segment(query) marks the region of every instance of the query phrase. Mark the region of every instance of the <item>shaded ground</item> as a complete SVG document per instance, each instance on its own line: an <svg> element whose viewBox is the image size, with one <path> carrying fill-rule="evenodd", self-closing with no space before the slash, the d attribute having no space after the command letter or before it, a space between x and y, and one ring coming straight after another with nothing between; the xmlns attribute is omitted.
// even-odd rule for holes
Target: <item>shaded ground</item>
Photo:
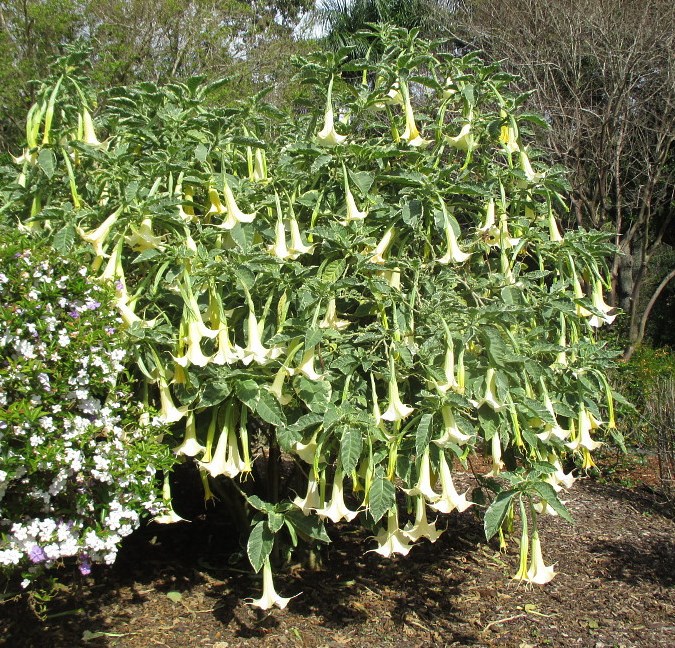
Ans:
<svg viewBox="0 0 675 648"><path fill-rule="evenodd" d="M134 648L164 646L171 648L257 646L329 647L350 646L497 646L502 647L575 646L594 647L675 646L675 521L658 505L654 492L644 486L629 487L580 479L568 495L567 504L577 523L573 526L551 517L541 522L545 561L557 563L558 576L546 587L531 587L511 581L517 565L517 544L511 540L508 553L499 553L496 542L486 543L478 517L468 513L448 517L448 531L434 544L422 543L407 556L386 560L374 553L363 554L365 535L346 526L331 533L334 541L325 557L323 571L309 572L299 567L275 578L278 591L287 596L303 591L285 610L264 613L241 602L246 596L260 596L261 580L246 573L246 563L226 554L228 529L197 522L175 529L155 528L136 536L125 546L114 569L96 571L93 579L73 584L47 623L41 625L21 601L0 606L0 647L70 648L76 646ZM167 592L181 592L179 602L167 597Z"/></svg>

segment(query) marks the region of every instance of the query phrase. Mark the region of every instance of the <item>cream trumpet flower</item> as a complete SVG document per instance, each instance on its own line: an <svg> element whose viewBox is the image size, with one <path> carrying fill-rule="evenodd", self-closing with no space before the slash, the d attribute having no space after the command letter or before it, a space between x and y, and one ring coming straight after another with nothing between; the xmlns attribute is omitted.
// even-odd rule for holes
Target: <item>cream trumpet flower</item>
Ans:
<svg viewBox="0 0 675 648"><path fill-rule="evenodd" d="M296 442L292 447L292 451L304 462L308 464L313 465L318 447L317 439L318 433L321 428L319 427L308 442L309 443L304 444L300 442Z"/></svg>
<svg viewBox="0 0 675 648"><path fill-rule="evenodd" d="M296 497L293 502L302 512L304 515L308 516L321 507L321 500L318 480L313 469L310 469L308 477L308 481L307 492L304 498Z"/></svg>
<svg viewBox="0 0 675 648"><path fill-rule="evenodd" d="M408 540L415 542L421 538L427 538L434 544L444 531L436 529L435 522L429 523L427 518L426 507L426 502L424 497L416 497L416 514L414 523L408 522L402 531Z"/></svg>
<svg viewBox="0 0 675 648"><path fill-rule="evenodd" d="M82 141L86 144L93 147L98 148L106 146L106 142L100 142L96 135L92 117L86 106L83 110L81 118L82 120L83 134Z"/></svg>
<svg viewBox="0 0 675 648"><path fill-rule="evenodd" d="M433 443L442 448L448 447L451 442L457 445L466 444L472 437L460 431L457 425L450 405L444 405L441 410L444 425L442 435L437 439L432 440Z"/></svg>
<svg viewBox="0 0 675 648"><path fill-rule="evenodd" d="M485 209L485 219L482 225L478 229L481 233L492 235L497 229L496 225L495 206L495 202L493 197L491 197L488 202Z"/></svg>
<svg viewBox="0 0 675 648"><path fill-rule="evenodd" d="M457 264L463 263L469 259L472 254L464 252L460 249L453 227L450 221L446 216L445 221L445 233L447 250L445 255L437 260L440 264L459 263Z"/></svg>
<svg viewBox="0 0 675 648"><path fill-rule="evenodd" d="M232 478L247 470L247 466L241 457L237 440L234 419L234 406L228 403L226 411L224 424L220 432L217 444L210 461L206 462L198 462L201 469L209 473L213 478L222 475Z"/></svg>
<svg viewBox="0 0 675 648"><path fill-rule="evenodd" d="M457 508L460 513L467 509L475 503L467 500L466 493L461 495L457 492L453 482L450 468L445 457L445 453L441 451L440 456L440 463L439 470L442 488L442 492L440 498L436 501L430 503L431 508L441 513L449 513Z"/></svg>
<svg viewBox="0 0 675 648"><path fill-rule="evenodd" d="M341 224L346 225L351 222L365 219L367 215L367 211L359 211L356 205L354 197L349 186L346 168L343 163L343 174L346 205L346 215L345 219L341 221Z"/></svg>
<svg viewBox="0 0 675 648"><path fill-rule="evenodd" d="M197 440L196 433L196 428L194 412L191 410L187 416L185 435L181 444L173 449L173 452L177 455L183 455L189 457L193 457L204 452L207 449Z"/></svg>
<svg viewBox="0 0 675 648"><path fill-rule="evenodd" d="M344 479L342 468L339 464L336 469L331 494L331 500L329 504L315 510L316 514L323 519L327 518L336 523L344 519L351 522L357 515L359 511L352 511L348 509L344 501L343 483Z"/></svg>
<svg viewBox="0 0 675 648"><path fill-rule="evenodd" d="M520 148L517 141L519 135L517 125L515 119L511 116L509 116L505 110L500 110L500 117L508 122L501 126L499 140L509 154L520 152Z"/></svg>
<svg viewBox="0 0 675 648"><path fill-rule="evenodd" d="M224 179L224 185L223 189L225 200L225 206L222 205L217 191L212 187L209 188L208 193L211 204L207 214L226 214L225 220L217 226L223 229L229 230L234 228L239 223L250 223L256 218L256 213L248 214L241 211L237 204L231 189L226 179Z"/></svg>
<svg viewBox="0 0 675 648"><path fill-rule="evenodd" d="M155 235L153 231L152 218L148 216L142 219L140 227L136 229L132 227L132 234L125 237L126 242L134 251L141 252L151 249L163 250L163 237Z"/></svg>
<svg viewBox="0 0 675 648"><path fill-rule="evenodd" d="M578 435L573 441L566 443L567 447L575 451L582 449L592 451L603 445L602 442L598 442L592 439L590 435L591 429L596 429L599 425L590 412L581 404L578 417Z"/></svg>
<svg viewBox="0 0 675 648"><path fill-rule="evenodd" d="M378 542L378 548L368 551L373 551L385 557L390 557L395 554L407 555L412 547L408 542L409 539L403 531L399 529L397 509L395 505L389 512L387 518L387 527L380 529L374 539Z"/></svg>
<svg viewBox="0 0 675 648"><path fill-rule="evenodd" d="M446 136L446 140L450 145L459 150L465 151L467 152L475 148L475 140L471 130L471 122L464 124L457 136Z"/></svg>
<svg viewBox="0 0 675 648"><path fill-rule="evenodd" d="M334 329L339 331L343 330L349 326L350 322L346 320L339 319L337 315L336 306L336 301L334 297L330 297L326 308L326 312L323 319L319 323L319 327L324 329L329 328Z"/></svg>
<svg viewBox="0 0 675 648"><path fill-rule="evenodd" d="M221 321L217 333L217 352L211 358L211 362L218 365L228 365L233 364L241 359L243 350L238 346L232 343L230 339L228 327L226 321Z"/></svg>
<svg viewBox="0 0 675 648"><path fill-rule="evenodd" d="M197 220L193 205L194 195L194 189L191 187L186 187L183 191L182 183L178 182L174 194L176 198L180 201L178 207L178 215L181 220L188 222L193 222ZM186 205L183 203L191 203Z"/></svg>
<svg viewBox="0 0 675 648"><path fill-rule="evenodd" d="M594 281L594 285L592 293L592 304L594 308L602 313L602 317L592 314L589 320L590 326L598 328L605 324L611 324L617 316L608 314L614 309L604 302L602 284L601 280L598 279Z"/></svg>
<svg viewBox="0 0 675 648"><path fill-rule="evenodd" d="M485 392L481 399L476 404L477 408L485 404L487 405L495 411L501 410L504 406L504 404L499 402L496 395L496 380L495 369L490 366L487 370L485 378Z"/></svg>
<svg viewBox="0 0 675 648"><path fill-rule="evenodd" d="M403 489L406 494L413 496L419 496L425 498L428 502L433 503L439 500L441 496L433 490L431 473L430 450L428 445L421 456L418 471L418 478L416 484L410 489Z"/></svg>
<svg viewBox="0 0 675 648"><path fill-rule="evenodd" d="M570 434L569 430L565 430L558 424L557 419L553 405L543 380L540 380L543 394L543 404L555 422L554 424L546 423L544 432L535 435L544 442L549 441L552 435L562 440L568 438Z"/></svg>
<svg viewBox="0 0 675 648"><path fill-rule="evenodd" d="M267 386L266 387L269 392L274 395L280 405L284 406L291 402L293 397L289 394L283 391L283 387L286 376L290 375L287 366L282 365L277 372L271 385Z"/></svg>
<svg viewBox="0 0 675 648"><path fill-rule="evenodd" d="M400 86L399 82L394 82L388 92L386 102L391 105L404 105L404 100L400 90Z"/></svg>
<svg viewBox="0 0 675 648"><path fill-rule="evenodd" d="M571 488L576 480L572 473L565 473L562 467L560 460L556 457L552 455L549 455L548 460L555 468L555 472L549 474L544 480L552 486L556 492L560 492L563 488L567 489Z"/></svg>
<svg viewBox="0 0 675 648"><path fill-rule="evenodd" d="M390 368L391 374L388 383L388 390L389 404L387 409L381 416L382 420L394 422L402 420L411 414L415 409L402 403L400 399L397 381L396 380L395 366L393 356L390 356Z"/></svg>
<svg viewBox="0 0 675 648"><path fill-rule="evenodd" d="M182 419L186 414L188 410L187 406L176 407L171 396L169 385L164 375L160 375L159 380L160 403L161 405L159 415L160 420L166 424L174 423Z"/></svg>
<svg viewBox="0 0 675 648"><path fill-rule="evenodd" d="M434 385L438 391L444 394L451 389L454 390L457 386L457 382L454 373L454 350L451 338L449 338L447 342L446 350L444 358L444 364L443 371L444 369L445 382L439 384L437 381L433 380Z"/></svg>
<svg viewBox="0 0 675 648"><path fill-rule="evenodd" d="M401 275L400 268L397 267L390 270L385 270L381 273L380 273L390 287L396 290L400 290L401 286Z"/></svg>
<svg viewBox="0 0 675 648"><path fill-rule="evenodd" d="M326 105L324 117L324 124L322 129L316 136L317 143L322 146L329 147L334 147L346 141L347 136L341 135L336 132L334 126L334 116L332 104L332 92L334 77L331 76L328 88Z"/></svg>
<svg viewBox="0 0 675 648"><path fill-rule="evenodd" d="M405 83L401 83L401 90L404 102L404 111L406 124L404 132L401 136L401 140L405 141L410 146L420 148L424 148L430 145L433 141L422 138L416 125L408 88Z"/></svg>
<svg viewBox="0 0 675 648"><path fill-rule="evenodd" d="M84 241L92 245L94 253L97 257L103 257L103 246L113 226L118 219L122 212L122 207L120 207L109 216L94 230L86 231L79 227L76 228L79 235Z"/></svg>
<svg viewBox="0 0 675 648"><path fill-rule="evenodd" d="M263 564L263 590L262 597L258 599L247 599L246 603L262 610L268 610L275 606L281 609L285 608L293 597L285 598L277 594L274 587L272 571L269 556Z"/></svg>
<svg viewBox="0 0 675 648"><path fill-rule="evenodd" d="M177 515L174 510L172 504L172 499L169 478L168 474L165 474L163 485L163 502L167 510L166 514L155 516L152 521L161 524L170 524L182 521L189 521Z"/></svg>
<svg viewBox="0 0 675 648"><path fill-rule="evenodd" d="M266 155L264 149L256 148L254 154L254 160L252 177L251 179L256 182L260 182L268 180Z"/></svg>
<svg viewBox="0 0 675 648"><path fill-rule="evenodd" d="M253 362L263 365L280 356L282 352L282 348L276 347L268 348L263 346L260 335L260 329L252 304L250 304L247 322L247 345L242 351L242 363L247 366Z"/></svg>
<svg viewBox="0 0 675 648"><path fill-rule="evenodd" d="M543 559L539 535L535 520L534 530L531 541L531 559L530 566L527 573L527 578L528 582L536 584L545 584L551 581L557 573L554 570L554 565L546 566Z"/></svg>
<svg viewBox="0 0 675 648"><path fill-rule="evenodd" d="M36 151L31 152L31 148L25 147L20 156L17 157L10 154L13 162L17 165L27 163L31 165L35 165L37 163L38 155Z"/></svg>
<svg viewBox="0 0 675 648"><path fill-rule="evenodd" d="M286 243L286 237L282 214L278 204L277 219L275 226L275 239L273 244L268 247L268 252L280 260L284 260L290 258L291 254L288 249Z"/></svg>
<svg viewBox="0 0 675 648"><path fill-rule="evenodd" d="M202 367L206 366L211 360L213 356L205 356L201 348L201 342L205 325L201 322L191 316L189 312L186 316L187 322L187 349L181 357L172 356L175 362L182 367L186 368L190 365Z"/></svg>
<svg viewBox="0 0 675 648"><path fill-rule="evenodd" d="M453 87L454 83L452 77L447 77L446 79L444 88L442 94L442 99L446 100L453 96L458 91Z"/></svg>
<svg viewBox="0 0 675 648"><path fill-rule="evenodd" d="M291 242L289 248L290 258L294 260L303 254L311 254L316 246L314 245L306 245L300 232L298 223L293 210L291 206L290 212L289 227Z"/></svg>
<svg viewBox="0 0 675 648"><path fill-rule="evenodd" d="M551 206L549 205L548 223L549 231L549 238L551 242L561 242L564 240L562 234L561 234L556 221L555 215Z"/></svg>
<svg viewBox="0 0 675 648"><path fill-rule="evenodd" d="M315 353L315 346L313 346L309 349L306 349L297 367L292 369L288 369L289 375L297 375L302 374L308 379L314 381L318 381L323 379L323 375L316 372L314 367Z"/></svg>
<svg viewBox="0 0 675 648"><path fill-rule="evenodd" d="M392 242L395 232L395 228L390 227L385 233L376 247L370 252L371 256L369 262L375 264L384 264L386 260L384 256ZM366 254L370 254L367 251Z"/></svg>
<svg viewBox="0 0 675 648"><path fill-rule="evenodd" d="M535 173L533 170L528 156L526 150L520 149L519 153L520 167L529 182L536 182L542 178L543 174L539 173Z"/></svg>
<svg viewBox="0 0 675 648"><path fill-rule="evenodd" d="M491 440L491 448L492 468L485 476L497 476L505 466L505 465L501 458L502 454L501 439L498 431L495 431Z"/></svg>
<svg viewBox="0 0 675 648"><path fill-rule="evenodd" d="M572 265L573 279L573 292L575 300L580 300L585 298L585 295L582 289L574 267ZM593 314L580 304L578 302L576 305L576 313L578 317L589 317Z"/></svg>

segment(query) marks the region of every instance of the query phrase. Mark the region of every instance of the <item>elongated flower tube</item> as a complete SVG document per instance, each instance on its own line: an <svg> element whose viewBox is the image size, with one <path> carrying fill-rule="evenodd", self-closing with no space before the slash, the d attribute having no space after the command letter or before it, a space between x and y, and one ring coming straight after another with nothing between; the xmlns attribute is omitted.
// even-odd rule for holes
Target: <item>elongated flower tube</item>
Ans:
<svg viewBox="0 0 675 648"><path fill-rule="evenodd" d="M286 243L286 237L282 214L281 215L280 205L278 203L277 219L275 226L275 239L273 244L268 247L268 252L280 260L284 260L290 258L291 254L288 249ZM277 195L277 203L280 201Z"/></svg>
<svg viewBox="0 0 675 648"><path fill-rule="evenodd" d="M441 409L444 427L441 436L437 439L432 440L436 445L443 448L448 447L451 442L457 445L466 444L472 437L460 431L456 422L450 405L444 405Z"/></svg>
<svg viewBox="0 0 675 648"><path fill-rule="evenodd" d="M407 523L402 532L410 542L415 542L421 538L428 538L433 544L442 534L443 530L437 530L435 521L431 523L428 522L426 508L426 502L424 497L418 496L416 500L415 508L416 512L414 523Z"/></svg>
<svg viewBox="0 0 675 648"><path fill-rule="evenodd" d="M401 140L405 141L409 146L423 148L427 147L433 141L422 138L416 125L408 88L406 83L401 82L400 86L404 101L405 129L401 136Z"/></svg>
<svg viewBox="0 0 675 648"><path fill-rule="evenodd" d="M485 392L481 399L477 403L477 408L483 405L487 405L495 411L501 410L504 406L504 404L498 401L496 393L496 376L494 367L488 367L485 378Z"/></svg>
<svg viewBox="0 0 675 648"><path fill-rule="evenodd" d="M317 437L318 437L318 433L321 428L318 428L312 436L310 440L305 444L299 441L292 446L292 451L304 462L313 465L315 461L318 448Z"/></svg>
<svg viewBox="0 0 675 648"><path fill-rule="evenodd" d="M295 260L300 256L304 254L311 254L316 246L314 245L309 245L305 243L299 229L299 226L292 207L291 205L290 212L289 223L290 239L291 239L289 248L290 258Z"/></svg>
<svg viewBox="0 0 675 648"><path fill-rule="evenodd" d="M331 499L330 503L315 511L318 516L322 518L327 518L336 523L344 519L351 522L357 515L359 511L351 511L346 505L344 501L344 488L343 484L344 478L342 467L338 464L335 473L331 494Z"/></svg>
<svg viewBox="0 0 675 648"><path fill-rule="evenodd" d="M519 568L517 572L512 578L515 580L528 581L528 566L529 540L527 514L525 507L521 499L520 503L521 519L521 532L519 558Z"/></svg>
<svg viewBox="0 0 675 648"><path fill-rule="evenodd" d="M451 471L444 452L440 452L440 459L439 470L442 488L442 492L439 499L434 502L430 502L430 506L435 510L442 513L449 513L456 509L461 513L475 503L467 500L466 493L460 495L456 490L452 477Z"/></svg>
<svg viewBox="0 0 675 648"><path fill-rule="evenodd" d="M173 509L172 500L169 477L168 473L165 473L163 485L163 495L162 499L167 512L163 514L154 517L153 521L160 524L171 524L187 520L177 515Z"/></svg>
<svg viewBox="0 0 675 648"><path fill-rule="evenodd" d="M286 366L282 365L277 372L271 385L267 387L268 391L274 395L280 405L284 406L291 402L293 397L283 390L285 378L289 375L289 371Z"/></svg>
<svg viewBox="0 0 675 648"><path fill-rule="evenodd" d="M534 528L531 543L531 558L530 567L528 570L528 582L536 584L545 584L551 581L556 574L553 565L549 566L545 565L542 554L540 539L536 523L536 514L535 516Z"/></svg>
<svg viewBox="0 0 675 648"><path fill-rule="evenodd" d="M397 105L404 106L404 100L400 90L400 85L397 81L393 83L386 96L387 97L385 101L390 105Z"/></svg>
<svg viewBox="0 0 675 648"><path fill-rule="evenodd" d="M518 136L519 136L517 124L514 118L506 113L504 110L500 110L500 117L507 121L501 127L499 140L509 154L520 152L520 148L518 144Z"/></svg>
<svg viewBox="0 0 675 648"><path fill-rule="evenodd" d="M559 230L556 220L554 212L551 205L549 204L548 222L549 232L549 238L551 242L563 242L563 237Z"/></svg>
<svg viewBox="0 0 675 648"><path fill-rule="evenodd" d="M228 403L225 412L225 418L213 456L209 462L199 462L200 468L206 471L213 477L224 475L231 478L235 477L240 473L246 471L248 467L241 457L237 438L235 422L235 407L232 403Z"/></svg>
<svg viewBox="0 0 675 648"><path fill-rule="evenodd" d="M98 140L96 134L92 117L92 116L85 106L82 113L83 136L82 141L87 145L98 148L106 145Z"/></svg>
<svg viewBox="0 0 675 648"><path fill-rule="evenodd" d="M285 598L277 594L274 587L272 571L269 557L265 559L263 566L263 590L262 597L258 599L254 599L246 600L247 603L262 610L267 610L276 606L281 609L285 608L293 597Z"/></svg>
<svg viewBox="0 0 675 648"><path fill-rule="evenodd" d="M472 133L471 122L469 122L463 125L457 136L446 136L445 140L453 147L463 151L469 152L475 148L475 140Z"/></svg>
<svg viewBox="0 0 675 648"><path fill-rule="evenodd" d="M390 227L385 233L375 249L372 250L370 260L369 258L370 263L377 264L383 264L387 261L384 256L386 254L395 234L394 228Z"/></svg>
<svg viewBox="0 0 675 648"><path fill-rule="evenodd" d="M455 263L459 264L463 263L469 259L472 254L464 252L460 249L452 224L446 216L445 221L445 233L447 250L445 255L437 260L439 263L444 264Z"/></svg>
<svg viewBox="0 0 675 648"><path fill-rule="evenodd" d="M388 388L389 404L387 410L382 414L381 418L386 421L400 421L412 414L415 409L402 403L400 399L397 381L396 380L395 365L393 356L390 356L390 368L391 374L388 383Z"/></svg>
<svg viewBox="0 0 675 648"><path fill-rule="evenodd" d="M605 324L611 324L617 316L608 314L614 309L604 302L602 284L600 279L595 280L591 298L593 307L602 313L602 317L592 314L589 320L590 326L598 328Z"/></svg>
<svg viewBox="0 0 675 648"><path fill-rule="evenodd" d="M217 351L211 358L211 362L218 365L228 365L236 363L241 359L243 350L237 345L232 343L230 339L228 326L225 321L221 321L218 329L217 340Z"/></svg>
<svg viewBox="0 0 675 648"><path fill-rule="evenodd" d="M334 78L331 76L328 87L327 98L324 119L324 124L322 129L316 136L317 143L322 146L329 147L334 147L346 141L347 136L341 135L336 132L334 126L334 115L332 103L332 91Z"/></svg>
<svg viewBox="0 0 675 648"><path fill-rule="evenodd" d="M194 222L197 218L195 213L193 204L194 196L194 191L193 187L189 186L183 189L181 182L177 182L176 188L174 194L176 198L180 201L178 207L178 215L181 220L188 222Z"/></svg>
<svg viewBox="0 0 675 648"><path fill-rule="evenodd" d="M103 246L114 224L115 224L122 212L122 207L119 207L109 216L94 230L85 231L78 226L77 232L84 241L92 245L94 253L97 257L103 257Z"/></svg>
<svg viewBox="0 0 675 648"><path fill-rule="evenodd" d="M343 163L343 178L345 194L346 208L346 215L345 219L341 221L341 224L345 225L353 221L364 220L367 215L367 211L359 211L356 205L354 197L349 187L347 170Z"/></svg>
<svg viewBox="0 0 675 648"><path fill-rule="evenodd" d="M306 349L299 364L296 368L288 370L290 375L297 375L302 374L308 379L314 381L318 381L323 379L323 375L316 372L314 367L315 353L315 346L313 346L309 349Z"/></svg>
<svg viewBox="0 0 675 648"><path fill-rule="evenodd" d="M501 471L505 465L501 458L502 454L501 439L498 431L495 431L491 440L491 452L492 466L491 471L486 475L491 476L497 476Z"/></svg>
<svg viewBox="0 0 675 648"><path fill-rule="evenodd" d="M250 223L256 218L256 213L248 214L241 211L237 204L231 189L225 178L224 183L224 188L225 206L222 205L220 198L215 188L210 187L208 191L209 198L211 205L207 214L226 214L225 220L216 226L224 229L229 230L234 228L238 223Z"/></svg>
<svg viewBox="0 0 675 648"><path fill-rule="evenodd" d="M331 297L328 302L324 318L319 323L319 328L329 328L340 331L345 329L350 325L349 321L340 319L337 315L336 305L336 301L334 297Z"/></svg>
<svg viewBox="0 0 675 648"><path fill-rule="evenodd" d="M494 198L491 197L488 202L485 209L485 219L482 225L478 228L480 232L487 233L492 233L496 228L495 203Z"/></svg>
<svg viewBox="0 0 675 648"><path fill-rule="evenodd" d="M539 173L535 173L533 170L528 156L526 150L520 148L519 155L520 163L520 167L529 182L536 182L542 178L543 174Z"/></svg>
<svg viewBox="0 0 675 648"><path fill-rule="evenodd" d="M183 356L179 357L173 357L174 361L182 367L186 368L190 365L202 367L206 366L211 360L213 356L206 356L203 352L201 346L203 323L198 321L192 317L186 308L187 348Z"/></svg>
<svg viewBox="0 0 675 648"><path fill-rule="evenodd" d="M248 365L252 362L263 365L280 356L283 350L277 347L269 348L263 346L261 339L259 325L253 307L252 302L249 305L249 312L247 322L247 345L242 351L242 361L244 365Z"/></svg>
<svg viewBox="0 0 675 648"><path fill-rule="evenodd" d="M197 440L196 433L196 428L194 411L191 410L187 416L185 435L183 440L180 445L174 448L173 452L178 455L183 455L189 457L193 457L204 452L206 448Z"/></svg>
<svg viewBox="0 0 675 648"><path fill-rule="evenodd" d="M454 86L454 82L451 77L447 77L444 86L442 94L442 98L445 100L450 98L457 93L457 89Z"/></svg>
<svg viewBox="0 0 675 648"><path fill-rule="evenodd" d="M322 505L318 480L313 469L310 469L308 477L308 483L307 492L304 498L296 497L293 502L302 512L306 516L310 515Z"/></svg>
<svg viewBox="0 0 675 648"><path fill-rule="evenodd" d="M443 368L445 380L443 383L438 383L434 380L435 388L444 394L449 390L457 388L457 383L455 375L454 346L450 330L444 319L442 321L446 336L446 351L444 357L444 364Z"/></svg>
<svg viewBox="0 0 675 648"><path fill-rule="evenodd" d="M151 249L163 250L163 237L155 235L153 231L152 218L148 216L142 219L140 227L136 229L132 227L132 234L125 237L126 242L134 251L141 252Z"/></svg>
<svg viewBox="0 0 675 648"><path fill-rule="evenodd" d="M267 164L266 155L264 149L256 148L254 154L254 160L252 177L251 179L256 182L262 182L268 180Z"/></svg>
<svg viewBox="0 0 675 648"><path fill-rule="evenodd" d="M174 423L182 419L186 414L188 410L187 406L176 407L171 396L169 386L165 377L161 374L158 380L159 384L160 400L161 406L159 416L160 420L167 424Z"/></svg>
<svg viewBox="0 0 675 648"><path fill-rule="evenodd" d="M562 440L568 439L570 433L568 430L564 430L558 423L556 414L546 386L542 378L540 381L543 397L543 404L555 422L554 424L546 423L544 425L544 432L536 434L536 436L543 441L549 441L552 435Z"/></svg>
<svg viewBox="0 0 675 648"><path fill-rule="evenodd" d="M584 448L589 451L592 451L603 445L602 442L595 441L591 438L590 433L595 422L595 427L599 427L583 404L582 404L579 409L578 422L578 436L572 441L566 444L571 449L575 451Z"/></svg>
<svg viewBox="0 0 675 648"><path fill-rule="evenodd" d="M430 452L429 446L427 446L424 451L420 459L418 470L418 476L416 484L410 489L403 489L406 494L413 496L417 496L424 497L428 502L432 503L438 501L441 496L435 492L432 483L431 471Z"/></svg>
<svg viewBox="0 0 675 648"><path fill-rule="evenodd" d="M387 516L387 524L386 528L381 528L375 537L378 544L378 548L368 551L373 551L385 557L390 557L395 554L407 555L412 547L409 543L409 539L405 533L399 529L397 509L395 505L389 512Z"/></svg>
<svg viewBox="0 0 675 648"><path fill-rule="evenodd" d="M558 492L564 488L567 489L571 488L576 480L572 473L565 473L559 458L553 455L549 455L548 461L554 466L555 472L548 475L544 480L547 482Z"/></svg>

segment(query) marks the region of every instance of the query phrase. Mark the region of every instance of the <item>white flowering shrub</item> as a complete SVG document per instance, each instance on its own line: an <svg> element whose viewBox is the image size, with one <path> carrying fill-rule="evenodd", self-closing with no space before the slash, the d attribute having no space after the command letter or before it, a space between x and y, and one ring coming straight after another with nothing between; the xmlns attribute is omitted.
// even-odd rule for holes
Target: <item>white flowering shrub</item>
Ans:
<svg viewBox="0 0 675 648"><path fill-rule="evenodd" d="M6 202L4 217L20 227L50 231L54 248L66 254L86 242L91 274L115 285L115 304L127 335L134 339L135 379L175 434L165 438L175 454L199 467L207 500L222 492L216 481L231 480L240 490L249 522L248 556L254 569L263 573L263 596L252 603L262 608L287 605L271 584L273 547L291 547L304 540L328 542L326 522L358 521L374 533L370 548L383 556L406 554L417 540L435 541L442 530L428 516L479 509L477 495L458 491L452 474L480 452L491 469L476 482L492 498L484 518L487 537L503 532L521 511L521 567L515 577L540 584L552 579L554 570L543 563L536 516L551 513L570 518L556 494L575 480L563 463L587 470L604 431L615 432L611 392L603 375L612 355L597 338L597 329L615 317L603 301L609 235L597 232L561 231L566 186L562 172L543 163L533 146L533 129L546 123L521 109L524 97L512 94L509 77L474 55L456 57L406 31L385 29L373 36L380 59L349 61L345 53L319 54L297 61L307 108L293 115L266 104L263 93L222 109L208 104L211 86L198 79L162 87L146 84L111 90L99 111L69 59L43 88L27 119L26 146L0 188ZM98 395L73 385L70 403L79 417ZM11 351L34 342L25 336L11 343ZM34 419L35 434L44 434L43 413ZM158 518L164 523L180 519L170 510ZM92 479L106 470L92 460ZM295 479L282 479L294 465Z"/></svg>
<svg viewBox="0 0 675 648"><path fill-rule="evenodd" d="M120 332L122 322L114 305L114 287L94 281L88 268L77 261L60 256L36 238L19 236L3 228L0 266L0 570L10 574L24 569L24 585L47 568L71 559L86 575L94 562L113 563L120 540L138 527L142 517L164 512L165 506L157 487L156 472L172 466L168 449L154 440L161 428L140 422L151 414L142 410L124 373L128 353L125 337Z"/></svg>

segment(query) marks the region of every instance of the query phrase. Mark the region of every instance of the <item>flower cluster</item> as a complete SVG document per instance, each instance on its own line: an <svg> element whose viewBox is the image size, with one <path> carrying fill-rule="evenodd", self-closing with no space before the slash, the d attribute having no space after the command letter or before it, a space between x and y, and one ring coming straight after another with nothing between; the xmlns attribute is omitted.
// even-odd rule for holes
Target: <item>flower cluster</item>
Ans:
<svg viewBox="0 0 675 648"><path fill-rule="evenodd" d="M89 278L87 269L34 242L18 241L0 254L0 497L0 569L9 572L26 567L24 585L28 584L33 576L67 558L77 559L81 573L88 573L93 562L113 563L121 539L138 527L142 514L159 514L164 506L157 490L156 471L168 468L172 461L167 450L154 439L161 429L139 426L141 410L123 377L127 352L114 302L114 287L99 284Z"/></svg>

